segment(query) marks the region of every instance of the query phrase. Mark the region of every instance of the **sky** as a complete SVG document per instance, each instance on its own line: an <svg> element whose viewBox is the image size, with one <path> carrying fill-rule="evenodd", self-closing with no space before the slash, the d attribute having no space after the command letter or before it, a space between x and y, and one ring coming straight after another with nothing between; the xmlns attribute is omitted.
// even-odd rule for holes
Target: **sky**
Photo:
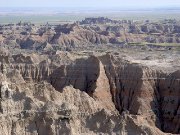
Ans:
<svg viewBox="0 0 180 135"><path fill-rule="evenodd" d="M122 8L147 8L168 7L180 7L180 0L0 0L0 5L1 9L3 7L87 7L106 8L117 7Z"/></svg>

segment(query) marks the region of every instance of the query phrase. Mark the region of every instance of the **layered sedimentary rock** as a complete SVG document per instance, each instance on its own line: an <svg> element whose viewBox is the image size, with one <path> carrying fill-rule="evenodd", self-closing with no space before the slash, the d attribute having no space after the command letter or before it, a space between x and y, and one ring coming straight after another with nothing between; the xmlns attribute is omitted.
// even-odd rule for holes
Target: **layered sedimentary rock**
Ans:
<svg viewBox="0 0 180 135"><path fill-rule="evenodd" d="M85 29L75 24L71 25L59 26L57 26L55 30L56 32L55 36L53 37L52 42L53 43L69 46L74 46L74 47L79 44L79 45L88 44L105 44L109 42L108 37L106 37L97 33L94 31Z"/></svg>
<svg viewBox="0 0 180 135"><path fill-rule="evenodd" d="M77 53L72 55L64 52L58 52L49 58L47 55L42 56L38 54L20 54L3 56L1 60L1 123L1 134L59 134L147 134L153 134L151 135L170 133L180 133L179 114L179 104L180 72L178 66L180 62L176 61L176 65L173 64L171 57L167 54L165 63L160 62L155 59L147 58L140 59L132 54L128 56L123 53L96 53L92 55L82 54ZM68 62L65 65L63 60L56 60L57 55Z"/></svg>
<svg viewBox="0 0 180 135"><path fill-rule="evenodd" d="M83 21L71 24L53 25L44 25L38 26L28 23L20 23L0 26L0 108L0 135L11 135L16 134L21 135L32 134L30 135L91 134L106 134L131 135L138 134L158 135L169 134L180 134L180 68L180 56L178 48L172 48L172 43L178 47L179 39L179 21L175 20L167 20L155 22L147 21L142 22L126 20L121 21L104 18L88 18ZM166 43L169 48L163 47L157 49L146 46L134 48L129 48L129 44L136 44L140 42L141 44L160 43Z"/></svg>
<svg viewBox="0 0 180 135"><path fill-rule="evenodd" d="M92 45L112 44L119 45L149 45L147 46L160 44L168 46L174 46L180 43L179 33L180 31L180 24L178 20L174 20L152 21L144 21L122 20L113 20L106 18L101 17L99 18L86 18L86 19L76 23L68 24L52 25L48 24L39 26L32 24L27 23L23 24L2 25L0 31L0 41L1 45L7 45L16 48L35 50L42 51L49 51L54 49L68 50L72 48L81 47Z"/></svg>

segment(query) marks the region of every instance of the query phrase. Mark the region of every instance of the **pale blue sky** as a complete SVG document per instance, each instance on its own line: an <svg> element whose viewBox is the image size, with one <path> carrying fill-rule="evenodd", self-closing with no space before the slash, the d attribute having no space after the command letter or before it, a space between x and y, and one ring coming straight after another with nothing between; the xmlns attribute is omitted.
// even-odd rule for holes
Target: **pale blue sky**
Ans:
<svg viewBox="0 0 180 135"><path fill-rule="evenodd" d="M180 7L180 0L0 0L0 7L112 7L131 8L139 8L156 7Z"/></svg>

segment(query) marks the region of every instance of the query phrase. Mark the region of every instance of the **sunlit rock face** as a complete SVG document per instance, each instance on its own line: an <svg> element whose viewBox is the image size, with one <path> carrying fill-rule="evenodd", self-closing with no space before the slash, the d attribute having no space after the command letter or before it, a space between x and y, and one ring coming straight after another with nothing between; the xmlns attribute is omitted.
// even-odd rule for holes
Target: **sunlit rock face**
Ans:
<svg viewBox="0 0 180 135"><path fill-rule="evenodd" d="M112 44L115 45L141 45L147 44L148 46L157 45L176 46L180 42L180 38L179 34L180 30L180 24L178 20L147 21L149 20L144 21L122 20L113 20L106 18L101 17L97 18L87 18L79 22L69 24L49 25L50 24L45 25L37 26L33 24L20 24L22 25L17 24L12 26L10 25L2 25L0 31L0 43L15 48L43 51L51 51L56 48L57 49L70 50L73 48L79 47L81 48L94 45Z"/></svg>
<svg viewBox="0 0 180 135"><path fill-rule="evenodd" d="M128 43L179 43L179 38L178 34L179 30L178 20L165 20L164 23L152 23L148 21L139 23L127 20L118 21L105 18L88 18L83 21L72 24L38 26L30 24L18 24L14 27L2 26L0 37L0 131L0 135L35 135L88 134L100 134L107 135L111 134L124 135L146 134L151 135L176 134L180 134L180 122L179 118L180 114L180 68L180 56L178 48L172 46L152 48L147 45L136 47L130 47Z"/></svg>
<svg viewBox="0 0 180 135"><path fill-rule="evenodd" d="M174 69L174 71L170 72L159 66L154 67L153 63L148 64L148 60L134 60L128 57L123 59L120 55L111 53L86 56L87 55L75 56L67 54L69 58L59 52L63 59L68 59L68 63L64 65L63 61L54 63L52 58L42 57L38 54L24 55L26 54L8 56L6 62L4 59L1 63L1 120L3 125L1 127L2 134L58 134L62 133L67 134L100 134L128 134L134 132L137 134L166 134L162 132L179 133L179 123L178 119L179 111L179 98L180 74L179 70Z"/></svg>

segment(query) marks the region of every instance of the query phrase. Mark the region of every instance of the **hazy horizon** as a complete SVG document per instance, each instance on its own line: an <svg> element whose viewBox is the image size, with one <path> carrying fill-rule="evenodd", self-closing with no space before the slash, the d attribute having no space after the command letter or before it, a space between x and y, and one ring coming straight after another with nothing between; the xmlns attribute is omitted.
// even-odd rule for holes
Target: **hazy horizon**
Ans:
<svg viewBox="0 0 180 135"><path fill-rule="evenodd" d="M15 23L19 21L23 21L40 22L42 23L47 21L51 22L66 21L75 21L84 19L86 17L100 17L98 16L106 17L114 19L133 19L137 20L148 19L162 19L166 18L173 19L175 18L180 20L179 14L180 14L180 0L153 0L149 1L139 0L133 1L135 0L99 0L97 1L93 0L89 1L77 0L76 1L68 0L64 1L60 0L53 0L53 2L48 0L25 0L27 1L21 0L0 0L1 4L0 5L0 23L8 23L10 22Z"/></svg>
<svg viewBox="0 0 180 135"><path fill-rule="evenodd" d="M75 13L73 14L79 13L83 13L81 14L88 13L106 13L129 12L155 12L178 12L176 11L180 12L180 7L163 7L145 8L129 8L107 7L98 7L100 8L94 7L0 7L0 15L7 14L15 14L19 13L24 14L49 14L66 13Z"/></svg>
<svg viewBox="0 0 180 135"><path fill-rule="evenodd" d="M180 1L178 0L150 0L152 1L144 0L135 0L137 1L131 0L92 0L88 1L80 0L74 0L76 1L70 0L63 1L61 0L53 0L53 2L48 0L25 0L27 1L21 0L0 0L1 4L0 5L1 9L3 7L32 7L30 8L37 7L48 7L52 8L59 7L74 8L79 7L84 8L88 7L101 8L120 8L124 9L137 8L143 9L141 8L154 8L173 7L180 7Z"/></svg>

